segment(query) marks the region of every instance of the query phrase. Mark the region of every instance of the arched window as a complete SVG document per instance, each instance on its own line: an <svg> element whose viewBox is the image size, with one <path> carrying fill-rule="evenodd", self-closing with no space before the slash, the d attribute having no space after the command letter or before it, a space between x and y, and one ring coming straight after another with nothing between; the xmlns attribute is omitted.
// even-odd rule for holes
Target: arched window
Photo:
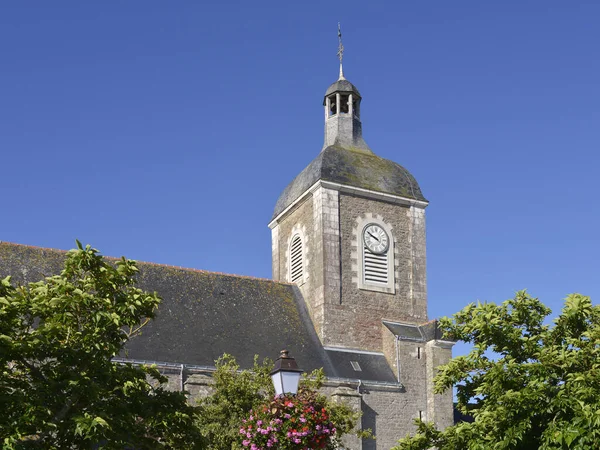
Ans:
<svg viewBox="0 0 600 450"><path fill-rule="evenodd" d="M304 273L303 249L302 240L300 235L296 235L291 239L290 252L290 282L299 282L303 281Z"/></svg>

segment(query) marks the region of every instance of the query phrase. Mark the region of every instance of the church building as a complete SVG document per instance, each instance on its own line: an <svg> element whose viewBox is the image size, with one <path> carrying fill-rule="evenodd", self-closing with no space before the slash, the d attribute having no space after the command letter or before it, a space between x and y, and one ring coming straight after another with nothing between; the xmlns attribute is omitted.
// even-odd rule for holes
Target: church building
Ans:
<svg viewBox="0 0 600 450"><path fill-rule="evenodd" d="M209 393L214 361L224 353L233 354L243 368L251 367L254 355L276 359L281 349L287 349L305 371L323 367L328 379L325 389L329 395L345 400L362 413L362 428L372 428L377 440L349 439L349 449L388 449L414 429L413 419L420 417L443 428L453 423L452 392L433 394L433 378L438 366L450 360L452 343L442 339L435 320L427 319L425 208L429 205L414 177L401 165L377 156L362 137L361 98L359 90L345 78L340 64L340 78L328 87L324 96L324 145L320 152L279 195L269 225L272 235L272 280L217 273L150 263L139 263L139 287L157 292L163 299L155 319L144 328L143 334L132 339L121 359L135 363L155 363L169 378L170 388L186 390L193 397ZM0 242L0 278L12 274L14 282L32 282L60 271L65 251Z"/></svg>

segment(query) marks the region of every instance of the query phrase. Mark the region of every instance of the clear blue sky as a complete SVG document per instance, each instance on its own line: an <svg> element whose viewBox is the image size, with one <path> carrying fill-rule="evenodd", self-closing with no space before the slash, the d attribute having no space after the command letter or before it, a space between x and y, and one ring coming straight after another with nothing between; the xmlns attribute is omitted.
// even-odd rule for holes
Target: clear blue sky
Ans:
<svg viewBox="0 0 600 450"><path fill-rule="evenodd" d="M323 138L322 95L337 76L337 21L343 22L346 75L363 93L362 119L365 139L377 154L401 163L415 175L430 203L427 212L430 317L452 314L475 299L501 301L525 287L557 311L568 293L579 291L599 300L600 218L599 206L600 78L600 1L525 1L349 2L325 1L283 2L149 1L118 2L4 2L0 7L0 190L3 199L0 240L61 249L73 248L76 237L110 255L222 272L271 277L269 220L278 194L320 151Z"/></svg>

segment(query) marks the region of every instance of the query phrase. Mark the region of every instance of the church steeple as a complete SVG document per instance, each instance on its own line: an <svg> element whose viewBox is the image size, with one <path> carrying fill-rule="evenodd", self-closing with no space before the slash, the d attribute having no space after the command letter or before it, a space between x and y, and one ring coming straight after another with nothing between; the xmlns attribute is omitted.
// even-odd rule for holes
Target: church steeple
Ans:
<svg viewBox="0 0 600 450"><path fill-rule="evenodd" d="M326 92L323 104L325 108L325 136L323 150L330 146L336 146L352 150L357 150L372 153L370 149L362 137L362 127L360 119L360 107L361 97L357 88L344 77L342 61L343 59L344 48L342 43L340 26L338 23L338 55L340 62L339 79L329 87Z"/></svg>

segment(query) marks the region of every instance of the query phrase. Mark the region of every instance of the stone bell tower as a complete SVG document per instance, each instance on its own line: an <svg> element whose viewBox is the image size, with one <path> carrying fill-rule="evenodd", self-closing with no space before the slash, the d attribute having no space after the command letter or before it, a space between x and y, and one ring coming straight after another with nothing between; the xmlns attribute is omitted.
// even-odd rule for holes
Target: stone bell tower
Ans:
<svg viewBox="0 0 600 450"><path fill-rule="evenodd" d="M298 283L306 301L313 321L323 344L378 351L382 348L381 326L383 320L421 323L427 321L425 230L425 208L428 204L413 176L399 164L382 158L373 153L363 138L360 114L361 95L356 87L346 79L340 68L340 76L326 91L323 103L325 110L325 133L324 146L320 153L286 188L278 200L271 223L273 250L273 277L278 280Z"/></svg>
<svg viewBox="0 0 600 450"><path fill-rule="evenodd" d="M407 169L392 161L377 156L369 147L362 136L361 107L362 98L357 88L344 77L340 59L340 76L326 91L323 102L325 112L324 145L320 153L284 190L277 201L271 222L273 279L297 284L306 303L317 334L326 350L331 350L383 355L419 411L418 415L445 426L452 422L452 394L434 395L432 382L436 367L450 358L452 344L442 340L435 321L428 322L427 307L425 209L429 205L417 182Z"/></svg>

